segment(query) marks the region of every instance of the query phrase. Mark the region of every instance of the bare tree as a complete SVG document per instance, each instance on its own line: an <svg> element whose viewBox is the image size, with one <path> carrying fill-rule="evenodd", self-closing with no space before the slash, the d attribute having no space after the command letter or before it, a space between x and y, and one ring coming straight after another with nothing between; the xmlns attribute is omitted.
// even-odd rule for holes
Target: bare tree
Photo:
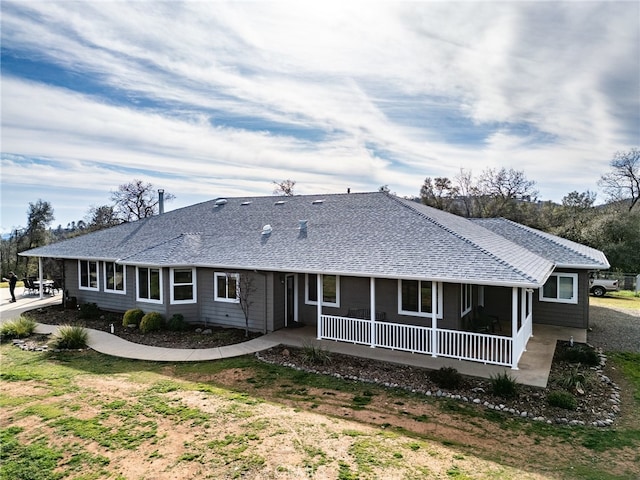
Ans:
<svg viewBox="0 0 640 480"><path fill-rule="evenodd" d="M245 336L248 337L249 333L249 317L250 307L254 304L253 299L256 289L253 276L247 273L242 273L239 277L238 283L239 281L237 296L245 318Z"/></svg>
<svg viewBox="0 0 640 480"><path fill-rule="evenodd" d="M273 183L276 187L273 192L275 195L292 196L294 195L294 187L296 183L295 181L288 179L279 182L273 181Z"/></svg>
<svg viewBox="0 0 640 480"><path fill-rule="evenodd" d="M469 218L476 215L475 211L476 199L478 195L478 189L474 182L471 170L466 170L461 168L458 174L454 177L454 184L457 191L458 199L457 205L463 205L460 209L463 216Z"/></svg>
<svg viewBox="0 0 640 480"><path fill-rule="evenodd" d="M156 188L150 183L145 183L141 180L135 180L130 183L120 185L117 191L111 192L111 198L114 203L114 210L121 221L132 221L151 216L157 213L159 209L159 199ZM167 201L174 199L174 195L164 192L164 200Z"/></svg>
<svg viewBox="0 0 640 480"><path fill-rule="evenodd" d="M509 216L515 209L517 200L529 202L536 200L538 193L534 188L535 182L527 179L523 171L517 171L513 169L507 169L503 167L499 170L491 169L484 170L478 181L479 198L481 201L483 209L482 215L487 217L502 216Z"/></svg>
<svg viewBox="0 0 640 480"><path fill-rule="evenodd" d="M611 200L620 201L630 201L628 210L631 211L640 199L640 149L633 148L627 152L616 152L610 163L612 170L601 177L599 184Z"/></svg>

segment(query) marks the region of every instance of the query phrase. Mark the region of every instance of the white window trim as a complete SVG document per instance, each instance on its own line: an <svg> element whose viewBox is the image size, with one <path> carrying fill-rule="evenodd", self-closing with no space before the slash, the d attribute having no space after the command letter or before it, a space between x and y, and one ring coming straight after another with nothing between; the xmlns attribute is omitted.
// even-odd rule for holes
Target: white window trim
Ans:
<svg viewBox="0 0 640 480"><path fill-rule="evenodd" d="M416 317L432 318L433 312L428 313L419 311L406 311L402 309L402 279L398 279L398 314ZM432 282L432 288L436 288L437 299L436 310L436 319L442 319L443 303L443 293L442 282ZM418 300L419 302L418 309L421 310L421 305L420 303L421 299L419 295ZM418 279L419 285L418 287L420 291L422 281Z"/></svg>
<svg viewBox="0 0 640 480"><path fill-rule="evenodd" d="M105 293L115 294L126 295L127 283L126 284L127 269L125 265L120 265L115 262L109 262L105 261L103 264L103 275L104 289ZM119 290L113 289L108 288L107 275L107 264L110 264L122 266L123 270L123 290Z"/></svg>
<svg viewBox="0 0 640 480"><path fill-rule="evenodd" d="M340 308L340 275L330 275L336 277L336 302L332 302L322 301L322 306L333 307ZM317 305L317 300L309 300L309 274L305 274L305 303L309 305ZM313 276L317 278L317 274L310 274ZM323 292L324 294L324 287Z"/></svg>
<svg viewBox="0 0 640 480"><path fill-rule="evenodd" d="M214 301L220 302L233 303L240 303L240 276L238 273L234 273L214 272ZM226 290L227 297L218 297L218 279L222 277L226 279L227 277L231 277L235 278L236 282L236 298L228 298L228 282L227 285L227 292Z"/></svg>
<svg viewBox="0 0 640 480"><path fill-rule="evenodd" d="M78 260L78 286L79 290L98 291L100 287L99 276L99 262L92 260ZM81 284L82 278L82 273L81 266L83 262L87 262L88 264L93 263L96 265L96 287L84 286Z"/></svg>
<svg viewBox="0 0 640 480"><path fill-rule="evenodd" d="M578 302L578 274L570 273L552 273L549 278L554 277L558 277L557 286L557 290L556 292L557 298L544 297L544 286L539 288L539 301L544 302L556 303L577 304ZM572 299L567 299L559 298L559 291L560 285L559 278L561 277L567 277L572 278L573 284Z"/></svg>
<svg viewBox="0 0 640 480"><path fill-rule="evenodd" d="M196 269L191 267L192 279L192 283L174 283L174 274L177 269L178 271L185 270L189 270L189 268L170 268L170 304L192 304L197 303L197 284ZM193 298L186 300L175 300L174 295L174 286L184 286L186 285L192 285Z"/></svg>
<svg viewBox="0 0 640 480"><path fill-rule="evenodd" d="M461 318L468 314L472 310L473 302L472 298L473 294L473 288L472 284L461 284ZM464 303L465 297L465 288L467 291L466 293L467 297L467 304Z"/></svg>
<svg viewBox="0 0 640 480"><path fill-rule="evenodd" d="M146 303L163 304L163 269L160 267L154 267L136 266L136 301ZM139 270L142 268L149 270L155 269L159 271L159 291L160 297L158 300L149 298L140 298Z"/></svg>

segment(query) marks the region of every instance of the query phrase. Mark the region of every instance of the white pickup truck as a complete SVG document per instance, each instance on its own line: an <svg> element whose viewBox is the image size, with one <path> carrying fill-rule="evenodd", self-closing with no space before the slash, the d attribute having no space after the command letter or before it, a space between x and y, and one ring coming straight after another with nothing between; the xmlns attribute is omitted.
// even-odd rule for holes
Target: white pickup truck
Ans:
<svg viewBox="0 0 640 480"><path fill-rule="evenodd" d="M589 288L590 293L597 297L601 297L605 295L608 291L619 291L619 284L618 280L607 279L603 278L598 278L594 275L590 275Z"/></svg>

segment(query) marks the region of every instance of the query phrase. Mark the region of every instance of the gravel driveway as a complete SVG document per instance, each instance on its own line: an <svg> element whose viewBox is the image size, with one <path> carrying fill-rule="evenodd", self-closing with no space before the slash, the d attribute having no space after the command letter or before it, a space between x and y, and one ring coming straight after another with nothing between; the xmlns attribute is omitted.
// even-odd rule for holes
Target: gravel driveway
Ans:
<svg viewBox="0 0 640 480"><path fill-rule="evenodd" d="M590 306L590 323L591 331L588 332L587 337L589 343L598 347L602 347L604 351L627 351L640 353L640 310L606 308L602 307Z"/></svg>

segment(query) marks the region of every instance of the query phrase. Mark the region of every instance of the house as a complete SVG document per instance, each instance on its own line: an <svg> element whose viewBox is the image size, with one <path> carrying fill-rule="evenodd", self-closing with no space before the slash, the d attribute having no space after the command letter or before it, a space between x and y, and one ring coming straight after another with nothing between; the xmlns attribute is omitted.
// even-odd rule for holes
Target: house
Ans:
<svg viewBox="0 0 640 480"><path fill-rule="evenodd" d="M372 193L239 198L221 198L24 252L26 256L62 259L64 265L65 289L81 303L93 302L105 310L122 311L132 308L160 312L167 318L179 312L187 321L243 328L246 320L239 300L247 300L250 330L268 332L297 324L315 325L318 338L508 366L515 369L533 331L533 322L584 328L589 327L588 271L609 268L603 252L503 219L467 219L381 192Z"/></svg>

